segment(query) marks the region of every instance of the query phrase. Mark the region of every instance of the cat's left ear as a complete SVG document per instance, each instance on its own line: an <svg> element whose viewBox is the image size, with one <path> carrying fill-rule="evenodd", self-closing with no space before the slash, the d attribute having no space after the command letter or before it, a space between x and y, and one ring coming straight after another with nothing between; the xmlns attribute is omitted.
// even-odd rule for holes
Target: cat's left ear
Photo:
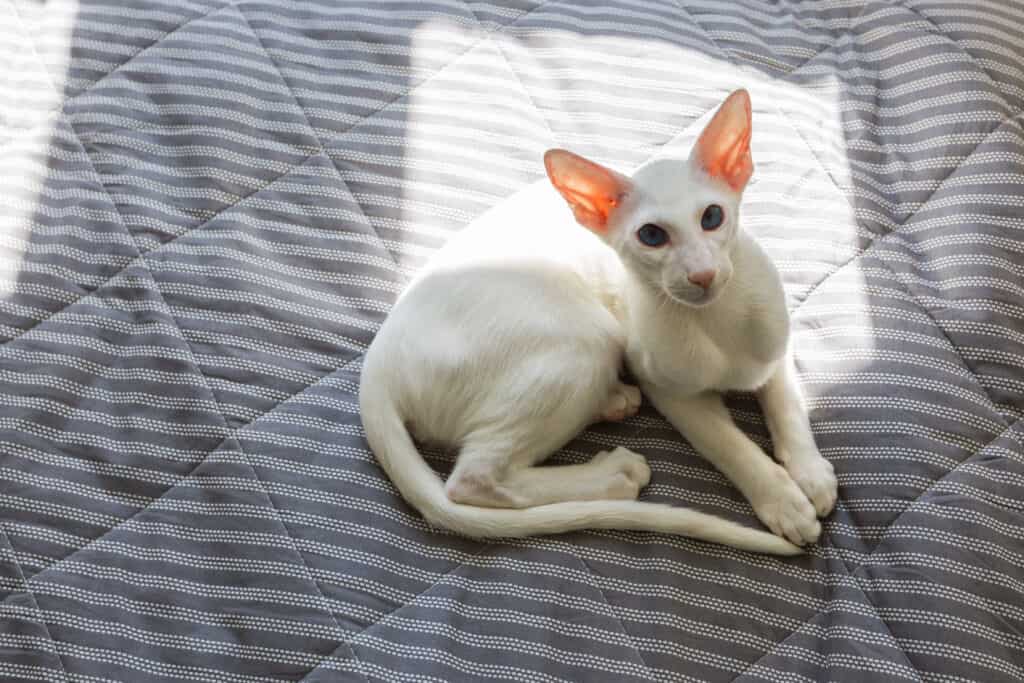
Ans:
<svg viewBox="0 0 1024 683"><path fill-rule="evenodd" d="M544 156L544 162L550 181L570 206L576 219L580 224L597 233L607 232L609 215L632 189L631 181L623 175L566 150L560 149L549 149Z"/></svg>
<svg viewBox="0 0 1024 683"><path fill-rule="evenodd" d="M701 134L694 148L692 156L693 160L711 176L722 180L734 190L741 193L753 173L753 164L750 149L752 126L751 101L747 90L739 89L729 95Z"/></svg>

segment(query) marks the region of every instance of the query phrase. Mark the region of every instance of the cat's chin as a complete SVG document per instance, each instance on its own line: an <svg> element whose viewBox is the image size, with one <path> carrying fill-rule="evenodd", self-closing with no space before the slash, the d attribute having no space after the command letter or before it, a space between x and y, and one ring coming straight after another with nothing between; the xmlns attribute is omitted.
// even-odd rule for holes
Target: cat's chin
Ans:
<svg viewBox="0 0 1024 683"><path fill-rule="evenodd" d="M713 303L719 296L720 290L713 292L705 292L695 296L683 296L664 289L666 295L674 302L687 307L694 308L703 308Z"/></svg>

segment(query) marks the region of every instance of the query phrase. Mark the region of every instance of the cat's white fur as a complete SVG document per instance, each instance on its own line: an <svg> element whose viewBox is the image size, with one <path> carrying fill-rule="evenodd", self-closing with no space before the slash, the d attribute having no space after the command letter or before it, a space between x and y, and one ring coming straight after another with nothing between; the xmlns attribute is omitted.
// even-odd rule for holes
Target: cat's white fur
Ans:
<svg viewBox="0 0 1024 683"><path fill-rule="evenodd" d="M833 468L816 450L788 352L789 323L780 278L767 255L738 225L739 205L746 173L737 189L710 173L697 152L687 159L662 159L643 166L630 179L611 173L621 190L601 230L583 230L549 182L537 183L497 207L451 241L401 295L366 354L360 388L361 415L370 447L402 495L432 523L472 537L511 537L592 528L638 529L674 533L762 552L793 555L821 533L817 517L829 513L837 497ZM624 360L655 407L712 463L737 486L774 535L689 509L635 501L651 475L644 457L621 448L602 453L586 464L554 467L537 466L594 420L624 418L636 412L641 393L618 378ZM719 394L728 390L757 391L774 441L776 463L734 425ZM459 449L452 475L444 483L418 454L413 439ZM639 243L635 230L647 222L667 229L671 244L656 250ZM717 231L702 231L699 217L710 203L724 208L725 222ZM715 273L708 290L690 281L694 273ZM556 150L549 162L576 161Z"/></svg>

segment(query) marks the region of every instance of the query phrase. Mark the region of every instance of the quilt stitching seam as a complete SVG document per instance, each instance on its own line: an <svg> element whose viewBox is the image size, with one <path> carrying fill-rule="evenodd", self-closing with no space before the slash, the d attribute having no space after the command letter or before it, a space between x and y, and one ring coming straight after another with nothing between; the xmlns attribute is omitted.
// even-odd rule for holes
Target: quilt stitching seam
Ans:
<svg viewBox="0 0 1024 683"><path fill-rule="evenodd" d="M447 577L467 566L469 560L480 556L493 549L494 544L479 544L478 549L468 553L469 557L457 561L455 565L449 568L442 573L425 588L403 603L379 617L376 621L353 633L345 643L358 645L360 637L369 630L386 622L388 618L442 584Z"/></svg>
<svg viewBox="0 0 1024 683"><path fill-rule="evenodd" d="M221 214L235 207L271 184L293 172L317 154L314 153L294 166L263 185L262 187L231 205L223 209L207 220L175 236L166 242L134 259L104 282L99 284L91 292L80 297L36 323L16 336L0 344L0 352L9 343L29 332L56 315L80 302L117 278L137 263L141 266L150 279L154 291L160 298L164 305L166 315L178 330L182 342L188 350L189 355L198 375L202 378L206 389L216 403L220 405L209 386L205 376L198 364L192 351L191 345L187 340L176 319L170 311L157 282L148 267L145 260L146 254L151 254L157 251L194 231L202 228ZM83 546L74 550L70 553L36 572L33 576L37 576L58 566L65 560L107 536L128 521L149 509L171 491L183 480L192 474L200 467L229 440L234 437L234 431L227 426L226 419L221 411L220 416L225 423L226 434L189 472L179 477L178 481L167 488L158 497L88 542ZM117 208L102 182L99 178L98 184L117 211ZM78 137L77 131L68 122L70 130L84 150L84 145ZM87 152L85 152L93 169L93 173L97 173Z"/></svg>
<svg viewBox="0 0 1024 683"><path fill-rule="evenodd" d="M603 588L594 581L591 585L598 593L605 604L610 610L623 635L628 639L634 653L646 669L649 680L656 680L650 665L643 656L640 651L633 638L626 629L621 618L609 600ZM585 557L581 556L573 556L585 569L593 580L596 573Z"/></svg>
<svg viewBox="0 0 1024 683"><path fill-rule="evenodd" d="M292 550L300 560L307 580L312 584L320 598L326 603L326 598L320 590L317 584L313 579L308 565L298 549L273 500L262 479L259 475L241 444L234 436L234 430L230 430L225 416L221 414L225 429L229 429L229 434L224 441L234 440L243 459L255 478L274 513L276 519L284 531ZM192 362L202 380L207 393L216 401L215 396L191 349L191 345L185 340ZM328 615L337 628L340 634L343 630L334 615L328 610ZM163 297L162 292L158 292L166 308L167 304ZM211 454L217 450L218 446Z"/></svg>
<svg viewBox="0 0 1024 683"><path fill-rule="evenodd" d="M864 256L880 242L898 233L899 229L907 224L943 187L960 166L958 165L939 181L928 197L922 200L916 209L899 222L881 234L873 234L868 243L862 247L851 257L828 273L807 291L803 298L790 312L791 318L808 301L816 290L834 275L858 259ZM976 153L978 149L1009 121L1015 118L1015 114L1001 119L970 151L965 154L964 159L968 159ZM824 167L798 127L790 123L804 144L842 195L850 202L850 197L838 185L832 175ZM855 206L851 203L855 219L859 222Z"/></svg>
<svg viewBox="0 0 1024 683"><path fill-rule="evenodd" d="M347 640L341 637L344 631L334 614L328 607L328 600L320 588L319 583L313 579L312 572L304 556L299 550L289 528L285 523L277 506L241 444L239 444L239 451L267 499L276 519L284 531L285 535L292 550L299 559L307 580L313 587L316 593L323 602L323 608L338 630L339 644L348 645ZM303 675L303 679L319 666L317 665L309 672ZM367 681L366 676L361 672L364 681ZM348 650L354 655L349 645Z"/></svg>
<svg viewBox="0 0 1024 683"><path fill-rule="evenodd" d="M357 673L361 676L364 683L369 683L369 680L364 669L363 661L346 640L339 644L339 648L343 646L346 647L347 651L351 656L351 660L355 665L357 669ZM320 662L316 664L297 679L294 683L305 683L309 677L321 669L324 662L333 658L338 648L322 658Z"/></svg>
<svg viewBox="0 0 1024 683"><path fill-rule="evenodd" d="M929 308L924 304L905 279L903 275L886 259L883 252L876 255L879 261L891 272L919 309L931 322L956 356L967 372L973 378L979 389L992 404L1000 420L1007 426L1019 420L1008 422L998 411L998 405L981 382L977 374L953 340L931 312Z"/></svg>
<svg viewBox="0 0 1024 683"><path fill-rule="evenodd" d="M723 56L727 62L735 65L735 60L734 56L729 49L720 44L708 28L698 21L690 10L684 5L683 0L672 0L673 4L677 6L690 21L693 25L699 29Z"/></svg>
<svg viewBox="0 0 1024 683"><path fill-rule="evenodd" d="M521 77L512 64L507 55L504 48L499 41L491 39L491 41L502 58L503 62L515 79L518 86L527 99L527 100L540 117L551 136L552 141L557 143L557 137L542 109L539 106L532 95L526 87Z"/></svg>
<svg viewBox="0 0 1024 683"><path fill-rule="evenodd" d="M158 504L164 497L178 486L181 482L189 477L212 457L230 437L230 433L223 439L197 463L184 474L157 496L135 511L80 547L73 549L70 553L43 567L27 578L37 578L48 572L58 569L62 563L100 541L104 539L123 525L143 513L152 510L154 505Z"/></svg>
<svg viewBox="0 0 1024 683"><path fill-rule="evenodd" d="M518 16L512 21L499 29L489 30L482 24L467 2L463 0L465 7L482 31L482 35L466 49L458 54L428 77L412 86L407 90L340 131L331 134L327 141L343 139L346 134L410 95L418 89L431 81L464 57L489 40L493 40L493 36L504 31L548 4L551 0L544 0L538 5ZM334 168L340 182L345 184L364 217L368 225L374 232L386 252L398 268L400 272L404 270L381 236L379 230L374 226L365 209L342 178L340 168L332 155L326 151L327 144L314 132L321 145L325 147L325 155ZM280 67L270 58L276 69L280 72ZM546 126L551 130L545 118L541 114ZM498 46L503 58L507 62L503 52Z"/></svg>
<svg viewBox="0 0 1024 683"><path fill-rule="evenodd" d="M409 95L422 86L428 83L475 49L489 37L489 32L485 31L483 35L474 40L467 48L456 55L430 75L389 100L385 103L362 116L359 120L354 122L338 131L332 132L327 140L341 139L350 131L374 117ZM479 27L484 28L471 10L470 15ZM274 61L275 68L280 69Z"/></svg>
<svg viewBox="0 0 1024 683"><path fill-rule="evenodd" d="M875 547L868 553L856 561L852 566L852 573L862 569L867 561L872 557L877 550L878 545L883 541L886 534L922 499L928 495L948 478L960 470L960 468L972 461L977 455L985 451L993 444L1001 439L1024 423L1024 417L1013 422L974 451L969 456L942 475L931 482L928 487L912 500L908 501L906 506L886 527L881 533Z"/></svg>
<svg viewBox="0 0 1024 683"><path fill-rule="evenodd" d="M204 221L181 232L155 247L139 255L89 291L42 319L36 321L29 327L21 330L18 334L0 343L0 353L8 345L54 317L74 306L106 286L136 265L143 267L152 276L145 262L146 256L156 253L179 239L205 227L224 213L232 209L277 181L295 171L316 154L314 153L229 206L225 207ZM121 219L121 225L135 241L135 239L124 225L123 216L99 177L98 183ZM70 129L81 146L86 150L73 127L68 121ZM90 157L89 162L95 173L97 173ZM85 151L87 157L89 153Z"/></svg>
<svg viewBox="0 0 1024 683"><path fill-rule="evenodd" d="M822 613L822 607L817 608L794 629L773 645L769 650L752 662L743 670L730 679L730 683L734 683L749 673L759 665L763 661L775 653L777 649L802 630L808 624L816 618ZM854 583L856 583L845 564L841 563L842 573ZM825 600L826 605L829 600Z"/></svg>
<svg viewBox="0 0 1024 683"><path fill-rule="evenodd" d="M926 309L917 296L910 292L906 283L881 254L876 254L883 246L900 237L900 233L894 231L880 236L836 270L830 273L819 283L812 288L815 290L828 279L855 261L867 257L877 258L894 276L896 281L914 303L929 319L949 345L952 351L964 369L966 377L970 378L976 386L979 392L988 400L994 412L998 413L998 405L992 399L978 378L934 317ZM790 311L790 315L794 316L809 299L809 294ZM998 414L998 418L1004 425L1008 423L1004 416Z"/></svg>
<svg viewBox="0 0 1024 683"><path fill-rule="evenodd" d="M338 165L328 152L323 140L313 127L309 120L309 116L288 80L275 59L263 42L263 40L250 21L248 16L241 6L236 5L236 8L241 15L249 29L252 33L271 66L281 79L302 115L308 129L319 148L319 153L323 154L325 159L329 161L339 182L344 186L348 193L352 198L352 202L359 210L367 225L374 233L384 252L395 266L400 277L403 270L401 265L388 248L377 229L371 221L366 211L352 193L352 189L341 175ZM381 112L396 101L407 95L425 82L424 81L415 85L407 92L386 103L383 108L374 112L375 115ZM368 119L364 118L345 129L347 132ZM441 70L450 66L452 62L448 62ZM255 421L259 416L253 418L250 422ZM264 415L270 411L264 411Z"/></svg>
<svg viewBox="0 0 1024 683"><path fill-rule="evenodd" d="M67 669L62 656L56 647L57 641L52 634L48 624L43 617L36 595L32 590L25 574L24 569L17 560L16 555L4 522L0 519L0 535L7 539L7 544L10 548L12 553L11 561L18 573L23 589L32 601L36 611L39 625L43 628L53 647L52 653L56 659L61 668L62 677L66 683L70 680Z"/></svg>
<svg viewBox="0 0 1024 683"><path fill-rule="evenodd" d="M94 543L104 538L119 527L140 514L149 510L181 482L190 476L199 468L214 454L232 439L238 440L241 435L244 439L243 432L251 427L251 425L271 412L277 407L319 383L331 375L342 371L360 358L364 354L360 354L347 362L343 366L314 382L302 390L282 400L276 405L242 426L235 428L225 427L228 431L190 470L181 476L158 496L142 507L104 531L98 536L89 540L86 544L73 550L67 555L53 562L35 573L33 577L40 575L54 568L73 555L87 548ZM206 379L192 353L191 344L182 338L182 343L187 346L192 363L196 369L197 374L202 377L206 389L213 396ZM154 287L166 307L162 292L154 282ZM176 319L168 312L168 316L174 325L178 326ZM244 450L239 442L239 450L244 453ZM252 467L247 457L247 463ZM213 400L219 404L214 396Z"/></svg>
<svg viewBox="0 0 1024 683"><path fill-rule="evenodd" d="M317 151L328 157L322 141L317 134L309 120L308 114L297 97L291 85L284 76L276 62L264 43L262 38L252 25L247 15L241 6L233 3L232 5L235 9L256 41L267 60L277 74L297 108L301 113L312 138L317 144Z"/></svg>
<svg viewBox="0 0 1024 683"><path fill-rule="evenodd" d="M924 680L921 676L921 672L918 668L914 666L910 656L900 643L889 624L879 611L879 607L874 602L861 585L859 579L853 578L864 597L864 601L868 604L881 624L902 654L909 666L918 677L918 683L922 683Z"/></svg>
<svg viewBox="0 0 1024 683"><path fill-rule="evenodd" d="M399 101L407 97L417 89L427 84L446 70L492 37L496 33L503 33L516 24L541 9L554 0L544 0L541 4L518 16L511 22L497 30L487 30L479 21L474 13L466 6L471 15L483 33L465 49L429 76L415 84L404 92L391 99L383 105L366 114L358 121L339 131L330 133L329 140L335 140L343 138L348 132L379 114Z"/></svg>
<svg viewBox="0 0 1024 683"><path fill-rule="evenodd" d="M904 2L897 0L898 6L917 16L931 27L930 32L947 40L970 59L980 71L984 73L989 82L999 95L1000 100L1011 113L1011 117L1020 114L1024 109L1016 109L1011 105L997 80L981 65L976 57L968 51L956 40L943 30L939 24L919 9L908 5Z"/></svg>
<svg viewBox="0 0 1024 683"><path fill-rule="evenodd" d="M887 227L885 233L872 235L868 244L861 248L859 252L828 274L808 291L803 300L790 314L794 313L811 294L832 275L848 265L871 248L877 240L886 237L908 223L934 196L956 172L961 164L954 167L937 183L935 187L918 205L916 209L907 215L898 223ZM783 115L782 119L793 129L834 185L850 204L854 212L854 218L860 223L856 206L849 194L840 188L833 175L824 165L807 140L801 128L791 121L791 117ZM969 158L997 131L1010 120L1018 115L1000 93L1000 101L1010 113L994 124L981 140L964 155L964 159ZM963 51L959 44L940 31L932 21L915 10L900 3L900 7L920 16L936 28L937 32L952 42L959 50ZM826 47L788 73L794 73L818 56L830 49ZM995 90L999 90L998 86L972 56L965 52L979 69L985 73ZM861 14L866 10L867 4L861 7ZM776 107L777 111L782 112Z"/></svg>
<svg viewBox="0 0 1024 683"><path fill-rule="evenodd" d="M682 4L682 0L674 0L686 13L697 26L699 26L716 47L731 57L738 57L745 62L756 62L772 69L778 73L778 77L784 77L792 73L827 51L828 46L807 57L799 64L791 65L781 62L775 64L762 56L752 52L747 52L734 48L728 48L721 45L710 30L695 17L693 13Z"/></svg>
<svg viewBox="0 0 1024 683"><path fill-rule="evenodd" d="M241 443L234 436L235 431L229 428L226 417L221 412L220 417L228 434L219 446L214 448L203 461L204 462L226 442L230 440L234 440L245 463L249 468L265 497L292 550L301 563L306 579L323 602L322 608L338 630L339 637L343 630L333 613L327 609L327 600L316 581L314 581L309 567L305 559L298 549L289 529L285 524L276 505L270 495L262 479L257 472ZM195 357L189 342L183 338L183 342L187 348L191 361L203 383L205 390L215 402L216 397ZM171 314L169 307L154 278L154 286L169 315L180 330L180 326ZM165 494L174 489L176 485L172 485ZM339 642L345 643L343 639L339 638ZM123 524L121 521L115 528Z"/></svg>
<svg viewBox="0 0 1024 683"><path fill-rule="evenodd" d="M877 606L872 599L862 581L863 580L851 572L851 576L855 582L867 605L870 606L880 624L883 626L909 665L909 667L917 673L917 683L922 683L923 680L918 669L913 663L909 655L897 639L890 626L886 620L882 617Z"/></svg>
<svg viewBox="0 0 1024 683"><path fill-rule="evenodd" d="M366 349L347 359L338 367L299 390L282 399L273 406L252 418L245 423L233 429L233 434L244 438L245 432L253 428L255 424L266 417L278 408L308 391L317 387L339 373L345 372L353 365L361 361L365 357Z"/></svg>
<svg viewBox="0 0 1024 683"><path fill-rule="evenodd" d="M119 64L113 69L79 92L69 97L64 101L63 105L66 109L67 104L79 98L92 90L98 85L112 75L116 73L152 48L162 43L165 39L194 22L203 20L229 7L233 6L234 2L222 0L222 4L208 11L188 19L162 35L153 42L132 54L126 61Z"/></svg>

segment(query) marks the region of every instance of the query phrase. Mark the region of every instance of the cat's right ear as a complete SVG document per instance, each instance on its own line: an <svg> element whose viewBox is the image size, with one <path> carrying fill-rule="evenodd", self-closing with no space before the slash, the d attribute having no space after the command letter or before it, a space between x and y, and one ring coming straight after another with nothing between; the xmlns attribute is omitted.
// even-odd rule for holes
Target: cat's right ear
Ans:
<svg viewBox="0 0 1024 683"><path fill-rule="evenodd" d="M544 156L544 163L550 181L570 206L576 219L580 224L597 233L607 232L609 216L631 189L631 181L622 175L566 150L560 149L549 149Z"/></svg>
<svg viewBox="0 0 1024 683"><path fill-rule="evenodd" d="M742 192L753 172L753 163L750 150L752 123L750 96L746 90L740 89L730 94L719 108L698 139L691 156L710 176L720 179L737 192Z"/></svg>

